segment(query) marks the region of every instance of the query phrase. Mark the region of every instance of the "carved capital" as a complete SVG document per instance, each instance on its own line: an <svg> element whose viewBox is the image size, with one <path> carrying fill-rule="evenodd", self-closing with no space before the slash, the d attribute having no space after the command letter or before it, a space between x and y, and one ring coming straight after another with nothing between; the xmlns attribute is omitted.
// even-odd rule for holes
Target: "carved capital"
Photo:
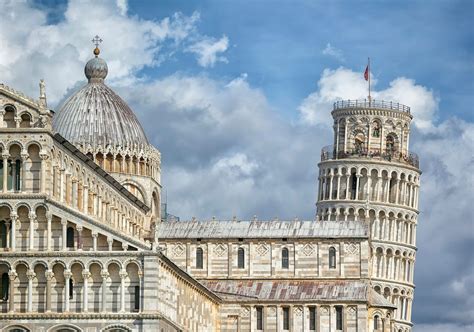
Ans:
<svg viewBox="0 0 474 332"><path fill-rule="evenodd" d="M121 270L119 274L119 275L121 279L125 279L128 275L129 274L125 271L127 270Z"/></svg>
<svg viewBox="0 0 474 332"><path fill-rule="evenodd" d="M72 276L72 272L69 270L65 270L64 272L64 276L66 279L70 279Z"/></svg>
<svg viewBox="0 0 474 332"><path fill-rule="evenodd" d="M82 275L84 279L89 279L91 277L91 273L88 271L86 270L82 272Z"/></svg>
<svg viewBox="0 0 474 332"><path fill-rule="evenodd" d="M36 276L35 272L32 270L28 270L26 274L26 275L28 279L29 280L33 280Z"/></svg>
<svg viewBox="0 0 474 332"><path fill-rule="evenodd" d="M17 277L18 276L16 272L17 271L11 270L8 273L8 274L10 281L14 281Z"/></svg>
<svg viewBox="0 0 474 332"><path fill-rule="evenodd" d="M106 270L102 270L100 276L101 274L102 279L106 279L105 280L109 277L109 272Z"/></svg>
<svg viewBox="0 0 474 332"><path fill-rule="evenodd" d="M54 272L51 270L47 270L49 271L46 271L45 275L47 279L47 280L51 281L54 276Z"/></svg>

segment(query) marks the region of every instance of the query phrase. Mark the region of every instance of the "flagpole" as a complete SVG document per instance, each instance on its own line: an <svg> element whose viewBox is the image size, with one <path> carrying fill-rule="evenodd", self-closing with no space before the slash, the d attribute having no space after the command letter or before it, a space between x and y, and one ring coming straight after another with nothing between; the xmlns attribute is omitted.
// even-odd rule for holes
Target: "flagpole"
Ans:
<svg viewBox="0 0 474 332"><path fill-rule="evenodd" d="M370 57L368 57L368 89L369 93L368 97L369 101L369 107L371 103L371 93L370 76L370 72L371 74L370 67Z"/></svg>

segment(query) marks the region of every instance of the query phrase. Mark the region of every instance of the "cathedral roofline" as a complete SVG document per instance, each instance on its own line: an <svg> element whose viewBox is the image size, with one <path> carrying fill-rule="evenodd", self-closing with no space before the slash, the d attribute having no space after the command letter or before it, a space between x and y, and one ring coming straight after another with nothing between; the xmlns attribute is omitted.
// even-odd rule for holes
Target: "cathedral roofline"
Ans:
<svg viewBox="0 0 474 332"><path fill-rule="evenodd" d="M182 239L195 238L212 239L235 238L246 238L250 239L259 238L315 238L319 237L324 238L368 238L368 229L364 222L360 221L301 221L297 220L289 221L219 221L215 220L207 221L186 221L164 222L159 224L159 239Z"/></svg>

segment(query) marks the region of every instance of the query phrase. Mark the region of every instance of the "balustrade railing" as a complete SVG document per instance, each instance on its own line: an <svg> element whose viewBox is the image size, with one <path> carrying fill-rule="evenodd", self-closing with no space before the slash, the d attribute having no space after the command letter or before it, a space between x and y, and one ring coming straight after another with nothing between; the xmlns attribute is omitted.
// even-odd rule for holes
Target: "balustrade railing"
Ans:
<svg viewBox="0 0 474 332"><path fill-rule="evenodd" d="M334 110L348 108L365 108L384 109L393 110L408 113L410 113L410 107L396 102L379 100L372 99L372 100L365 99L363 100L342 100L334 102L333 108Z"/></svg>
<svg viewBox="0 0 474 332"><path fill-rule="evenodd" d="M370 158L389 161L395 161L399 162L406 163L415 167L419 168L419 158L417 154L412 152L403 152L385 149L356 149L343 151L339 151L336 153L335 145L330 145L325 147L321 151L321 161L331 160L335 159L356 158Z"/></svg>

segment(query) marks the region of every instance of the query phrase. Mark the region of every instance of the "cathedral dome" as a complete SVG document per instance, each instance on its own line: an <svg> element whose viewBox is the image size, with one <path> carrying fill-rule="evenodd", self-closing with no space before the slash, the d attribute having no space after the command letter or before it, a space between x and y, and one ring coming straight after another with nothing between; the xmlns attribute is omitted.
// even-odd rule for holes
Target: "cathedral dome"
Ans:
<svg viewBox="0 0 474 332"><path fill-rule="evenodd" d="M99 51L97 47L94 51L95 57L88 61L84 70L88 83L66 100L52 120L54 130L78 147L84 149L97 150L98 147L111 149L136 150L143 149L149 145L143 129L134 113L126 103L111 89L103 82L108 72L106 61L98 57Z"/></svg>

